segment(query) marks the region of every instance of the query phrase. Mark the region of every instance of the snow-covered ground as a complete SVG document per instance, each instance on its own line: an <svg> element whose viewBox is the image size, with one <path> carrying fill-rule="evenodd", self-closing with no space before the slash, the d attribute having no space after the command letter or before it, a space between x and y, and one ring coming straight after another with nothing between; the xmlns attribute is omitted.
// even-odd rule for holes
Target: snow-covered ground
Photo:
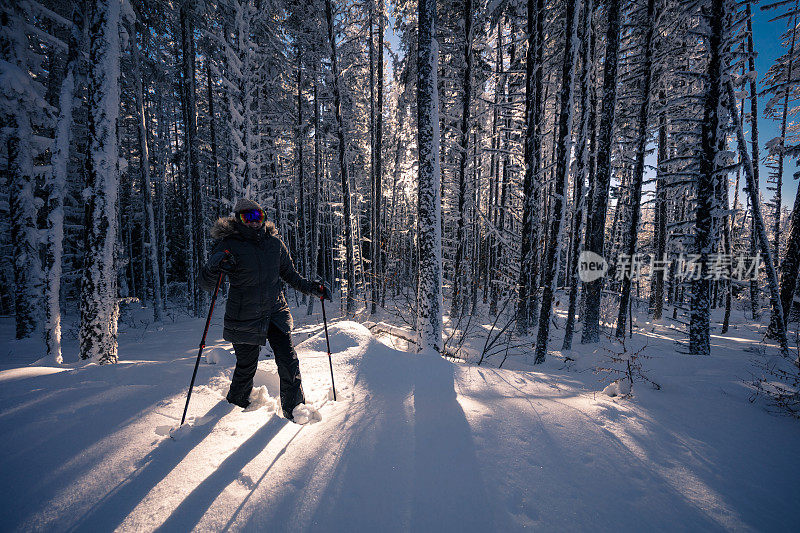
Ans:
<svg viewBox="0 0 800 533"><path fill-rule="evenodd" d="M189 410L190 425L174 441L167 436L180 419L204 320L182 320L156 327L122 329L119 365L68 363L56 368L34 362L37 343L12 341L12 320L0 318L0 522L3 531L222 530L271 531L492 531L796 530L800 518L800 423L769 412L762 400L752 401L748 385L759 350L756 326L743 324L726 335L713 334L713 356L693 357L677 353L670 324L636 323L642 328L628 344L629 351L644 347L644 370L663 390L636 381L631 399L612 398L599 392L614 378L592 372L595 367L607 364L604 348L577 346L569 362L557 351L540 367L528 366L523 358L510 360L500 369L414 355L389 346L391 337L375 337L360 323L338 320L330 326L338 402L330 398L330 373L318 311L309 320L297 309L295 337L308 401L323 418L301 427L278 416L278 381L273 358L260 361L252 406L243 411L224 402L234 359L221 337L221 317L214 320ZM74 359L74 341L66 340L65 360Z"/></svg>

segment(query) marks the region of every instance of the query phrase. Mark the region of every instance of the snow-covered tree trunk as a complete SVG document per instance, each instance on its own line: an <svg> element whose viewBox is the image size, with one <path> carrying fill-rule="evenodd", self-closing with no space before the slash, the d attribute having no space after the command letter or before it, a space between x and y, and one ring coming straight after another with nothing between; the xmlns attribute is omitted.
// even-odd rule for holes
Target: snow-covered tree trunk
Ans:
<svg viewBox="0 0 800 533"><path fill-rule="evenodd" d="M222 208L223 198L230 198L227 190L223 192L223 187L220 179L219 170L220 165L219 160L218 145L216 131L216 126L214 96L212 88L211 65L211 61L207 59L206 62L207 94L209 113L209 128L211 159L211 164L213 172L213 182L215 187L216 215L218 218L224 214Z"/></svg>
<svg viewBox="0 0 800 533"><path fill-rule="evenodd" d="M157 132L158 138L156 155L157 159L156 167L157 171L157 177L155 185L156 196L157 240L157 250L159 257L161 288L164 304L168 299L168 277L167 258L169 246L167 239L166 216L166 199L165 182L167 170L168 150L169 144L168 121L163 108L163 98L160 92L156 95L156 111L158 118L158 127Z"/></svg>
<svg viewBox="0 0 800 533"><path fill-rule="evenodd" d="M30 119L23 109L12 116L6 126L13 131L7 139L8 153L8 166L11 182L9 197L12 233L11 238L14 254L15 306L16 339L29 338L37 330L38 316L39 289L41 282L41 269L38 254L38 245L39 241L36 220L37 211L33 188L33 163L29 139L32 135Z"/></svg>
<svg viewBox="0 0 800 533"><path fill-rule="evenodd" d="M9 213L11 220L11 243L13 251L14 296L16 339L29 338L38 328L41 293L42 272L38 249L37 207L34 195L34 169L32 139L32 114L35 108L46 107L46 103L39 94L29 73L28 56L28 45L21 4L0 7L0 58L4 60L0 65L0 78L3 82L0 89L3 93L3 102L8 106L3 109L4 127L8 133L6 139L9 182Z"/></svg>
<svg viewBox="0 0 800 533"><path fill-rule="evenodd" d="M785 326L786 322L780 294L778 279L771 252L754 178L753 165L747 150L747 143L735 103L735 94L732 82L728 78L725 88L727 95L727 103L736 131L737 142L747 183L746 190L750 199L753 212L753 218L766 270L773 312L779 319L776 323L775 335L779 342L784 355L788 357L789 351Z"/></svg>
<svg viewBox="0 0 800 533"><path fill-rule="evenodd" d="M374 275L372 289L371 312L375 314L382 288L384 276L382 258L385 229L383 223L384 211L382 207L383 197L383 183L382 179L383 165L383 114L384 92L384 62L383 53L384 49L385 17L383 0L379 0L378 7L377 70L377 114L375 124L375 184L374 213L373 218L374 222L373 241L371 245L373 271Z"/></svg>
<svg viewBox="0 0 800 533"><path fill-rule="evenodd" d="M596 158L597 164L591 210L591 221L587 225L585 249L602 256L604 251L605 229L605 220L607 212L611 170L612 135L614 123L616 100L617 70L620 30L620 0L609 0L607 7L608 23L606 37L606 54L604 66L603 92ZM603 280L601 278L584 285L586 295L581 344L599 342L599 327Z"/></svg>
<svg viewBox="0 0 800 533"><path fill-rule="evenodd" d="M780 254L781 212L782 208L782 187L786 145L786 140L791 88L794 80L792 80L797 31L796 30L796 16L792 15L790 26L792 38L788 54L788 63L786 71L785 85L783 89L783 100L780 131L780 135L775 155L777 159L777 164L774 175L775 190L774 205L775 210L773 224L773 251L775 260L779 262ZM797 9L797 1L794 9Z"/></svg>
<svg viewBox="0 0 800 533"><path fill-rule="evenodd" d="M729 328L732 305L732 285L730 277L730 269L728 269L728 279L717 282L719 287L720 282L725 293L725 308L721 330L722 335L727 333ZM718 186L724 213L729 213L729 181L727 173L722 173L718 178ZM723 238L724 254L733 254L732 242L731 219L730 215L725 214L722 221L723 225Z"/></svg>
<svg viewBox="0 0 800 533"><path fill-rule="evenodd" d="M438 64L438 46L435 35L436 21L436 0L418 0L418 39L417 62L418 75L417 96L417 107L419 166L418 188L419 252L419 285L417 297L417 314L418 350L439 353L442 348L442 279L441 260L442 246L441 223L441 187L439 113L437 74Z"/></svg>
<svg viewBox="0 0 800 533"><path fill-rule="evenodd" d="M296 75L297 91L297 118L296 137L298 189L298 203L297 207L298 227L301 237L297 246L302 247L302 252L299 256L300 261L299 270L305 277L309 277L308 264L308 235L306 211L305 180L304 155L305 125L303 119L303 92L302 63L303 59L302 46L298 42Z"/></svg>
<svg viewBox="0 0 800 533"><path fill-rule="evenodd" d="M580 52L582 64L580 80L580 96L581 116L579 137L575 148L573 200L571 256L567 266L567 276L569 288L569 301L562 350L571 350L576 316L577 298L579 285L578 266L583 221L585 209L585 186L588 162L589 140L589 132L591 109L590 87L593 82L592 72L595 49L595 36L592 26L594 4L593 0L588 0L583 13L584 19L581 34L581 48Z"/></svg>
<svg viewBox="0 0 800 533"><path fill-rule="evenodd" d="M719 115L720 109L722 76L721 53L723 25L725 17L725 0L711 0L710 12L704 13L709 26L709 33L706 37L708 58L701 130L699 162L699 171L696 184L695 223L693 250L699 257L700 273L691 283L692 288L689 331L689 353L695 355L710 355L710 310L711 304L710 281L707 277L708 272L709 256L713 251L713 226L716 174L720 170L717 159L720 148L721 122Z"/></svg>
<svg viewBox="0 0 800 533"><path fill-rule="evenodd" d="M181 99L185 122L186 169L189 205L186 214L187 232L190 237L190 259L187 275L189 281L190 299L193 303L192 309L198 317L205 312L205 291L198 290L194 282L197 278L199 266L205 261L206 252L205 248L202 188L199 165L199 148L197 132L197 109L194 28L193 14L190 0L183 0L180 8L183 88L184 93Z"/></svg>
<svg viewBox="0 0 800 533"><path fill-rule="evenodd" d="M667 126L666 111L662 110L659 114L659 122L657 148L658 160L656 174L655 213L654 248L656 260L661 260L666 252L667 222L667 186L665 182L664 169L667 156ZM664 300L664 271L660 269L652 273L651 286L651 305L653 318L657 320L662 317ZM662 92L659 99L664 100L664 96Z"/></svg>
<svg viewBox="0 0 800 533"><path fill-rule="evenodd" d="M44 330L47 353L53 362L60 364L63 360L61 352L61 320L60 301L64 232L64 197L68 176L68 168L73 120L73 108L75 101L75 72L78 66L83 22L83 14L76 8L73 12L73 27L71 28L67 64L59 95L59 113L56 127L54 149L51 161L52 165L51 181L47 188L48 196L47 243L45 277L45 285L46 317Z"/></svg>
<svg viewBox="0 0 800 533"><path fill-rule="evenodd" d="M774 175L775 181L775 196L774 200L775 206L773 237L773 247L775 261L780 261L780 251L782 196L782 183L786 145L786 137L790 100L789 98L793 83L792 76L797 32L796 27L796 16L793 14L791 25L791 43L788 55L788 63L786 71L785 85L783 89L783 103L780 134L778 145L776 150L777 164ZM784 284L786 284L785 291L788 295L793 295L795 284L781 281L781 295L783 303ZM776 322L778 318L773 309L768 335L773 336L777 331ZM791 307L784 304L784 326L787 322ZM797 276L797 271L789 275ZM792 296L787 296L790 303ZM797 10L797 2L794 9ZM794 262L793 258L790 263ZM788 285L792 285L791 289Z"/></svg>
<svg viewBox="0 0 800 533"><path fill-rule="evenodd" d="M119 181L117 127L119 108L120 43L119 36L120 4L113 0L99 0L89 5L89 57L90 69L88 79L89 126L90 142L89 165L87 176L88 204L88 222L81 292L81 320L79 338L81 358L94 360L101 364L117 362L117 322L119 311L117 296L117 272L115 266L115 247L117 242Z"/></svg>
<svg viewBox="0 0 800 533"><path fill-rule="evenodd" d="M368 222L368 237L365 242L368 260L366 267L368 273L370 302L367 306L373 314L375 310L372 306L377 290L376 279L377 275L374 258L377 241L377 215L379 211L377 207L377 199L378 193L376 185L376 141L375 120L376 114L375 91L375 60L376 56L374 27L375 23L374 0L369 0L367 23L369 72L369 123L368 127L370 146L369 181L371 189Z"/></svg>
<svg viewBox="0 0 800 533"><path fill-rule="evenodd" d="M798 275L800 272L800 188L798 188L794 203L790 226L790 232L785 254L784 259L781 264L780 293L781 305L784 315L783 319L785 327L788 323L793 304L793 298L798 285Z"/></svg>
<svg viewBox="0 0 800 533"><path fill-rule="evenodd" d="M535 252L539 237L538 209L539 205L540 186L538 174L541 162L541 153L543 54L543 28L544 6L543 0L527 0L527 16L528 48L526 62L526 84L524 153L525 171L523 181L523 222L522 227L520 273L518 284L517 319L517 332L525 336L535 314L537 291L535 284L538 275L538 259Z"/></svg>
<svg viewBox="0 0 800 533"><path fill-rule="evenodd" d="M493 254L495 262L496 281L492 297L491 306L494 310L493 314L497 314L497 305L500 297L507 301L509 267L507 257L510 246L506 237L508 220L511 173L510 151L512 126L513 84L510 72L516 68L516 45L513 37L516 33L514 20L506 12L505 19L505 25L498 23L498 31L503 31L504 26L509 26L508 59L508 69L501 58L499 70L502 74L500 83L502 88L501 103L502 128L499 134L498 142L501 149L502 156L498 161L497 181L499 189L499 204L496 209L497 215L495 229L498 233ZM502 162L502 171L498 170Z"/></svg>
<svg viewBox="0 0 800 533"><path fill-rule="evenodd" d="M140 66L140 52L138 44L134 41L131 45L134 67L134 80L137 112L138 112L138 135L143 196L145 210L144 229L149 245L144 249L150 263L151 279L153 294L153 314L155 323L163 320L162 314L163 306L156 234L155 219L152 198L152 190L150 174L150 157L147 139L147 120L141 71Z"/></svg>
<svg viewBox="0 0 800 533"><path fill-rule="evenodd" d="M748 69L752 73L749 77L750 115L750 121L751 127L750 136L752 155L751 161L760 162L760 155L758 121L759 114L757 80L755 74L755 55L753 37L751 5L748 1L746 5L747 37ZM750 291L751 317L756 321L760 316L759 289L757 279L751 279L749 286ZM750 257L755 256L757 252L757 238L754 218L751 218L750 247ZM760 164L756 164L752 167L754 184L757 192L759 185L759 172Z"/></svg>
<svg viewBox="0 0 800 533"><path fill-rule="evenodd" d="M388 228L394 226L394 221L397 213L398 201L397 202L398 190L398 184L401 178L403 158L405 151L405 145L403 141L403 134L408 104L408 93L410 85L405 83L405 88L398 97L397 110L397 127L395 131L395 149L393 167L392 188L391 203L389 216L389 220L392 221L391 226L387 226L389 248L391 248L392 239L396 233ZM382 299L385 303L387 284L383 284ZM408 77L408 70L403 74Z"/></svg>
<svg viewBox="0 0 800 533"><path fill-rule="evenodd" d="M314 101L314 182L313 205L310 206L312 243L310 257L309 274L316 278L318 269L317 262L319 255L320 229L320 218L319 213L321 206L320 173L321 175L321 153L320 138L322 134L320 120L320 105L318 91L318 83L316 73L313 80ZM314 302L316 298L311 297L308 302L307 315L311 315L313 312Z"/></svg>
<svg viewBox="0 0 800 533"><path fill-rule="evenodd" d="M543 292L542 296L534 363L539 364L545 362L548 340L556 271L556 255L561 239L564 199L569 170L568 159L571 152L572 142L571 135L573 116L574 75L576 68L578 39L577 32L581 6L580 0L566 2L565 44L562 65L562 82L560 96L560 109L557 135L555 181L552 202L551 224L549 232L550 238L547 245L543 264L542 277Z"/></svg>
<svg viewBox="0 0 800 533"><path fill-rule="evenodd" d="M464 44L463 48L464 58L462 105L460 125L457 199L456 222L456 252L454 262L453 287L451 297L451 321L456 320L463 300L466 296L466 278L462 273L466 244L465 221L466 216L465 209L467 190L466 173L469 149L470 110L472 87L472 65L473 61L472 46L473 32L472 28L473 18L472 0L464 0Z"/></svg>
<svg viewBox="0 0 800 533"><path fill-rule="evenodd" d="M504 69L503 48L503 23L498 20L496 24L497 28L495 80L491 137L491 151L488 201L487 206L491 228L486 243L486 259L483 301L485 302L490 295L489 312L493 316L497 314L497 267L498 259L497 246L498 237L496 233L498 205L498 188L500 177L500 160L499 153L501 148L499 128L500 109L505 100L504 89L501 75Z"/></svg>
<svg viewBox="0 0 800 533"><path fill-rule="evenodd" d="M354 243L351 215L350 182L347 158L347 149L344 125L342 121L340 83L341 83L338 63L334 21L332 7L332 0L325 0L325 5L329 44L331 57L332 77L332 85L334 100L334 111L337 125L338 145L338 159L342 184L343 222L345 233L345 244L347 287L346 306L346 313L350 314L354 312L355 274Z"/></svg>
<svg viewBox="0 0 800 533"><path fill-rule="evenodd" d="M652 79L653 35L655 28L655 0L647 0L644 36L641 44L644 55L641 66L641 92L637 119L637 133L635 160L629 198L629 226L625 234L625 254L632 258L636 252L642 191L645 167L645 157L648 134L647 128L650 105L650 96ZM616 337L621 338L625 336L626 320L629 312L631 285L632 280L631 276L624 276L622 282L621 296L617 322Z"/></svg>

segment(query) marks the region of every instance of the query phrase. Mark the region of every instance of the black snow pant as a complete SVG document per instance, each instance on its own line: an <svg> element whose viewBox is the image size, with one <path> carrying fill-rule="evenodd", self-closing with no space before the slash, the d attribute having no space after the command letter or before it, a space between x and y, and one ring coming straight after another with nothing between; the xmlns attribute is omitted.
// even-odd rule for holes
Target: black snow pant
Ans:
<svg viewBox="0 0 800 533"><path fill-rule="evenodd" d="M267 338L274 353L280 381L280 394L282 410L289 415L297 404L305 403L298 358L293 346L290 333L285 333L271 321L268 329ZM246 405L253 387L253 380L256 372L260 345L233 343L237 361L229 392L227 396L228 401L237 405Z"/></svg>

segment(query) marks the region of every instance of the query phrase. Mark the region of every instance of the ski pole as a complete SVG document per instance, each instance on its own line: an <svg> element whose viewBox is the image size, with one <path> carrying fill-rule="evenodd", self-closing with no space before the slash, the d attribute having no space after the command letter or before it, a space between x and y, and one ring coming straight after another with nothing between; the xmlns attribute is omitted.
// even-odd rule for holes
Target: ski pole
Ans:
<svg viewBox="0 0 800 533"><path fill-rule="evenodd" d="M198 368L202 352L205 346L205 342L215 304L216 299L224 272L220 270L219 276L216 284L207 318L203 335L200 345L191 380L189 389L188 391L186 403L180 425L182 426L184 423L188 409L190 399Z"/></svg>
<svg viewBox="0 0 800 533"><path fill-rule="evenodd" d="M330 346L327 326L327 322L324 304L324 296L320 297L321 302L325 333L326 338L327 350L329 361L330 370L331 376L331 380L333 392L333 400L336 401L336 396L334 378Z"/></svg>

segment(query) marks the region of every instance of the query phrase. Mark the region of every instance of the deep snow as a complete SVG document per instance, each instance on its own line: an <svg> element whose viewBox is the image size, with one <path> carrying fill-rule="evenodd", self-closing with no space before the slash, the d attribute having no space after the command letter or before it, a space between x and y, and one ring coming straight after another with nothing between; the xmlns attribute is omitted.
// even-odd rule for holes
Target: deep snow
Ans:
<svg viewBox="0 0 800 533"><path fill-rule="evenodd" d="M510 370L475 366L398 351L357 322L339 321L329 325L338 401L332 401L325 339L314 317L294 332L308 403L321 414L320 422L295 425L278 416L278 381L273 358L260 360L252 406L243 411L224 402L234 358L221 338L220 320L215 318L189 410L190 424L175 441L167 436L179 422L203 324L196 319L123 332L118 365L68 363L58 368L24 364L35 343L12 341L10 319L0 319L0 394L0 518L3 530L107 531L112 530L384 531L649 530L793 530L800 519L800 423L768 412L762 401L751 402L747 382L759 332L750 324L712 338L712 357L692 357L676 353L669 324L636 323L644 329L629 343L629 350L647 343L646 374L662 386L661 392L635 381L632 399L611 398L599 392L614 378L591 372L604 361L602 348L576 349L569 364L555 351L541 368L509 360ZM64 359L75 346L66 341Z"/></svg>

